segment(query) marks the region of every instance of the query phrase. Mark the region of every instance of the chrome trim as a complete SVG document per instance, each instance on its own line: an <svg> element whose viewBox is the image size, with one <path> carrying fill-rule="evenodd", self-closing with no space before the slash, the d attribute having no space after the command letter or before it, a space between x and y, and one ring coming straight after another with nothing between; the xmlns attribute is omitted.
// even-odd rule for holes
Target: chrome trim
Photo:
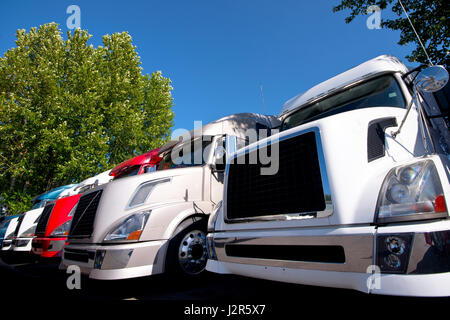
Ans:
<svg viewBox="0 0 450 320"><path fill-rule="evenodd" d="M127 267L133 253L135 249L128 249L110 250L106 250L107 248L101 250L97 248L96 252L103 251L105 252L104 255L101 266L99 269L104 270L122 269Z"/></svg>
<svg viewBox="0 0 450 320"><path fill-rule="evenodd" d="M148 199L148 198L153 191L156 186L160 184L167 183L172 181L172 177L165 177L167 178L163 178L147 181L139 185L134 192L130 198L125 208L125 210L133 209L142 205L145 204ZM134 198L141 188L150 184L154 184L154 187L150 190L145 199L142 203L137 204L133 206L130 206Z"/></svg>
<svg viewBox="0 0 450 320"><path fill-rule="evenodd" d="M324 154L321 139L319 127L313 127L303 130L297 131L279 138L278 135L269 137L267 141L263 145L258 142L256 145L242 149L243 151L234 154L227 163L225 174L226 177L224 185L224 198L223 202L224 218L224 223L256 222L254 221L276 221L297 220L319 218L329 218L334 212L333 198L331 193ZM330 201L325 200L326 207L324 211L310 212L301 212L289 214L283 214L245 218L228 219L227 214L227 189L230 163L234 161L238 156L242 156L246 154L260 149L259 146L265 147L273 143L278 143L284 140L311 132L315 133L316 146L318 155L324 198L330 198ZM330 190L329 194L325 193L325 190ZM272 137L276 137L278 139L273 139Z"/></svg>
<svg viewBox="0 0 450 320"><path fill-rule="evenodd" d="M344 272L356 272L365 273L368 267L373 264L373 235L369 234L361 234L359 235L327 236L304 236L272 237L242 237L214 238L214 245L218 261L225 262L272 267L313 270L331 271ZM252 258L232 257L226 255L225 248L228 244L267 245L326 245L339 245L344 248L345 258L345 263L334 263L314 262L292 261Z"/></svg>

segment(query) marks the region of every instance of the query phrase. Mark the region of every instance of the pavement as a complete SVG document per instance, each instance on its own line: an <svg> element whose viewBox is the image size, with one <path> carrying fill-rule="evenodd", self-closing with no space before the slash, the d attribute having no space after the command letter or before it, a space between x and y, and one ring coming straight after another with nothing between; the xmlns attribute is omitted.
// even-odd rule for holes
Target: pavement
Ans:
<svg viewBox="0 0 450 320"><path fill-rule="evenodd" d="M9 302L38 303L44 306L73 303L121 305L127 301L139 301L142 308L152 307L171 311L181 316L186 312L191 312L194 306L216 305L222 306L226 314L229 306L245 304L266 306L266 314L277 315L282 313L291 315L305 309L315 309L316 313L333 312L335 306L337 312L350 312L361 308L369 310L386 310L390 308L403 315L403 310L432 310L448 308L450 298L413 298L370 295L352 290L307 286L262 280L230 275L222 275L206 273L202 276L187 280L182 278L163 275L125 280L105 281L93 280L82 276L80 289L69 290L66 283L69 276L66 272L58 269L59 263L30 263L10 265L0 261L0 300L1 306Z"/></svg>

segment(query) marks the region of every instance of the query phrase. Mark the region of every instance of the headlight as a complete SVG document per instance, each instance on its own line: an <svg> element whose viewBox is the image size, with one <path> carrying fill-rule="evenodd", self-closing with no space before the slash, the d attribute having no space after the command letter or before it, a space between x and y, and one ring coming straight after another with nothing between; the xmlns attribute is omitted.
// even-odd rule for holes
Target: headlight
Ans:
<svg viewBox="0 0 450 320"><path fill-rule="evenodd" d="M31 238L35 236L36 224L34 224L34 225L25 231L21 233L18 237L19 238Z"/></svg>
<svg viewBox="0 0 450 320"><path fill-rule="evenodd" d="M118 226L114 228L114 230L107 234L103 241L114 241L135 240L139 240L139 239L147 221L151 212L151 210L146 211L134 214L128 217Z"/></svg>
<svg viewBox="0 0 450 320"><path fill-rule="evenodd" d="M50 235L51 236L67 236L69 232L72 221L73 220L68 220L70 221L67 221L55 229L53 231Z"/></svg>
<svg viewBox="0 0 450 320"><path fill-rule="evenodd" d="M131 208L144 204L150 194L153 190L158 184L165 183L170 181L170 178L163 178L165 179L156 180L144 183L139 186L133 195L127 207Z"/></svg>
<svg viewBox="0 0 450 320"><path fill-rule="evenodd" d="M377 207L377 221L381 223L439 218L448 216L442 186L434 163L430 160L425 160L411 165L394 168L389 172L384 181L380 192Z"/></svg>
<svg viewBox="0 0 450 320"><path fill-rule="evenodd" d="M12 232L10 233L3 239L8 240L13 240L15 238L14 233L15 232Z"/></svg>
<svg viewBox="0 0 450 320"><path fill-rule="evenodd" d="M207 231L210 232L214 232L217 219L220 211L222 207L222 201L218 202L213 211L209 217L207 227Z"/></svg>

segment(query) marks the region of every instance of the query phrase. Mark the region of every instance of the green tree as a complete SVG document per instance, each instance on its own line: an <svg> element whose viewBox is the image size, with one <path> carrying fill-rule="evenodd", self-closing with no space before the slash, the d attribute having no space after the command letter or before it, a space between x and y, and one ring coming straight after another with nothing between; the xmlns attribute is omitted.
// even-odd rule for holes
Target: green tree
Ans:
<svg viewBox="0 0 450 320"><path fill-rule="evenodd" d="M95 48L87 43L91 37L86 30L78 29L63 39L58 24L50 23L28 31L18 30L16 34L16 46L6 52L0 59L0 194L10 201L10 209L29 206L29 198L54 187L82 180L108 169L120 162L159 146L168 140L173 123L171 80L162 76L161 71L143 75L140 59L130 35L126 32L103 36L103 45ZM10 213L18 213L18 209Z"/></svg>
<svg viewBox="0 0 450 320"><path fill-rule="evenodd" d="M450 41L450 25L447 20L450 15L450 1L446 0L401 0L406 10L433 63L441 63L449 67L450 65L450 58L447 54L449 49ZM333 8L333 12L343 11L347 9L351 10L350 15L345 18L345 22L349 23L354 20L357 15L366 15L368 7L375 4L383 10L389 7L397 18L394 19L383 19L383 14L381 24L382 27L400 31L400 36L399 45L405 45L409 43L416 43L416 48L406 58L411 62L415 61L428 64L428 60L419 43L408 21L398 0L341 0L341 3Z"/></svg>

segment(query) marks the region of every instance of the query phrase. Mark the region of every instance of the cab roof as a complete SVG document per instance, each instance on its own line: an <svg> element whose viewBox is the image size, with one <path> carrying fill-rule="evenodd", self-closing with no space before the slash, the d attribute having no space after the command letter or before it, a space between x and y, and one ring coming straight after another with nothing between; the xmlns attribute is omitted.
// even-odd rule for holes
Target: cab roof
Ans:
<svg viewBox="0 0 450 320"><path fill-rule="evenodd" d="M61 186L53 189L49 191L39 195L32 199L33 202L37 201L46 200L51 200L56 199L59 195L59 194L65 190L73 188L77 184L68 184L70 185Z"/></svg>
<svg viewBox="0 0 450 320"><path fill-rule="evenodd" d="M239 137L245 137L246 130L250 128L255 128L257 123L265 126L271 129L279 127L281 123L276 116L264 115L253 113L239 113L227 116L206 124L203 126L190 131L170 141L161 147L159 152L160 154L170 149L174 146L182 141L186 141L196 137L205 136L211 136L223 134L235 135Z"/></svg>
<svg viewBox="0 0 450 320"><path fill-rule="evenodd" d="M161 157L158 156L159 148L155 149L143 154L127 160L119 164L110 171L109 175L112 176L117 176L122 172L128 168L134 166L135 166L147 164L153 165L151 164L157 164L161 161Z"/></svg>
<svg viewBox="0 0 450 320"><path fill-rule="evenodd" d="M281 109L280 114L281 118L292 111L300 109L310 104L314 100L319 99L355 82L373 77L378 74L399 72L404 73L408 72L407 67L396 57L389 55L382 55L363 63L323 82L296 96L285 102Z"/></svg>

